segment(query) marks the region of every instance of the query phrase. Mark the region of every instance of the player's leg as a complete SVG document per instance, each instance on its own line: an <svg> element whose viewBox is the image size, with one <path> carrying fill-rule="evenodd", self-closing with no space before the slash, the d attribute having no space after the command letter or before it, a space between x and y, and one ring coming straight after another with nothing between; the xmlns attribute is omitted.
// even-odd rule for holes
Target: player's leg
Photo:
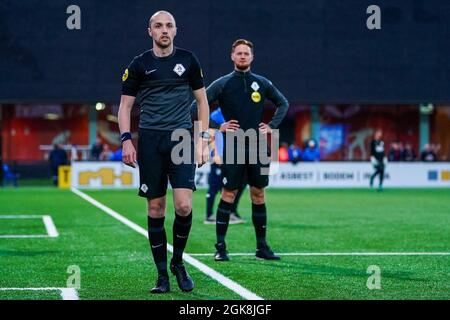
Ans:
<svg viewBox="0 0 450 320"><path fill-rule="evenodd" d="M235 224L244 223L246 222L239 214L237 209L239 204L240 199L246 188L247 184L247 180L245 176L244 174L244 176L241 183L236 195L233 205L232 211L230 215L230 224Z"/></svg>
<svg viewBox="0 0 450 320"><path fill-rule="evenodd" d="M192 222L192 189L176 188L173 191L173 198L175 210L175 217L173 227L173 256L170 265L171 271L176 277L178 285L182 291L188 292L194 289L194 283L187 271L182 261L182 256L188 240Z"/></svg>
<svg viewBox="0 0 450 320"><path fill-rule="evenodd" d="M216 195L220 191L221 187L221 170L219 166L213 163L212 162L210 173L208 177L208 190L206 196L206 215L205 224L215 224L216 220L213 216L213 209Z"/></svg>
<svg viewBox="0 0 450 320"><path fill-rule="evenodd" d="M169 291L170 287L168 279L167 264L167 239L164 224L165 218L166 196L154 199L148 199L148 235L153 258L158 271L158 278L155 287L151 289L151 293L164 293Z"/></svg>
<svg viewBox="0 0 450 320"><path fill-rule="evenodd" d="M52 166L51 170L52 172L52 177L53 185L56 186L58 185L58 167L56 166Z"/></svg>
<svg viewBox="0 0 450 320"><path fill-rule="evenodd" d="M267 187L269 181L268 176L268 172L269 164L256 163L248 166L247 175L248 173L248 182L250 186L250 195L252 203L252 221L254 226L256 237L256 257L261 259L272 260L279 260L281 257L276 256L267 244L266 236L267 222L267 212L265 198L265 187Z"/></svg>
<svg viewBox="0 0 450 320"><path fill-rule="evenodd" d="M158 271L158 277L155 287L150 291L153 293L164 293L170 291L167 268L167 240L164 225L165 217L167 180L168 166L163 156L159 151L160 133L149 130L140 130L139 134L138 149L138 157L140 184L139 196L147 198L148 214L148 237L154 262Z"/></svg>
<svg viewBox="0 0 450 320"><path fill-rule="evenodd" d="M195 174L194 147L192 140L191 150L182 150L181 157L186 152L191 152L190 157L190 161L187 163L176 164L170 157L166 160L169 162L169 180L173 190L173 200L175 213L175 217L173 227L173 241L174 253L170 264L170 268L172 272L176 277L179 288L183 291L187 292L193 290L194 286L194 282L188 273L182 261L182 256L188 240L192 222L192 197L193 193L196 189L195 184ZM177 144L172 143L172 148Z"/></svg>
<svg viewBox="0 0 450 320"><path fill-rule="evenodd" d="M230 215L233 208L233 204L240 184L242 175L245 169L245 166L240 164L222 164L222 182L223 184L221 198L217 209L216 220L216 237L217 241L215 245L216 252L214 257L216 261L228 261L229 259L227 252L225 239L230 219Z"/></svg>
<svg viewBox="0 0 450 320"><path fill-rule="evenodd" d="M383 165L381 165L379 171L379 185L378 190L381 191L383 187L384 176L385 168Z"/></svg>
<svg viewBox="0 0 450 320"><path fill-rule="evenodd" d="M225 241L226 235L230 221L230 216L237 190L231 190L223 187L220 201L217 209L216 220L216 237L217 241L215 245L216 251L214 258L215 258L215 261L228 261L229 259Z"/></svg>
<svg viewBox="0 0 450 320"><path fill-rule="evenodd" d="M379 176L380 172L380 165L378 164L377 163L374 167L375 170L370 179L370 187L374 187L373 186L374 181L378 174Z"/></svg>
<svg viewBox="0 0 450 320"><path fill-rule="evenodd" d="M377 167L375 166L374 168L375 170L371 176L370 179L370 188L374 187L373 186L373 183L378 171Z"/></svg>

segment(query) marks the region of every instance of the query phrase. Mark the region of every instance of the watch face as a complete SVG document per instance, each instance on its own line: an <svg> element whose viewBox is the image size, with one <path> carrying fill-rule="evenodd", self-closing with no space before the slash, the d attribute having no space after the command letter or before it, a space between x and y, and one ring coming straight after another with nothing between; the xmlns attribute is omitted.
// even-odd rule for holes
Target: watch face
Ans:
<svg viewBox="0 0 450 320"><path fill-rule="evenodd" d="M200 136L203 138L208 139L210 138L210 134L207 132L202 132Z"/></svg>

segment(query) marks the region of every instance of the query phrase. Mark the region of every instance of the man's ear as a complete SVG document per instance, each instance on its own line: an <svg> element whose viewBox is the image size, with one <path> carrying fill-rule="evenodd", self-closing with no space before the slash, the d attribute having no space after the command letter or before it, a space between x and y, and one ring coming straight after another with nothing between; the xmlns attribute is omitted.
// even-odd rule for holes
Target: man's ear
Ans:
<svg viewBox="0 0 450 320"><path fill-rule="evenodd" d="M152 28L148 27L148 33L150 37L152 37L151 33L151 29Z"/></svg>
<svg viewBox="0 0 450 320"><path fill-rule="evenodd" d="M177 28L175 26L174 39L177 34Z"/></svg>

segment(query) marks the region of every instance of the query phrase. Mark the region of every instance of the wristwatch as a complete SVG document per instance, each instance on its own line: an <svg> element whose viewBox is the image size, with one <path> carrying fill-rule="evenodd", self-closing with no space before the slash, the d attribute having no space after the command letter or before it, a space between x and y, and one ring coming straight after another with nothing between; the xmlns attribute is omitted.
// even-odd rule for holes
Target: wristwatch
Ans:
<svg viewBox="0 0 450 320"><path fill-rule="evenodd" d="M205 131L204 131L200 133L199 136L200 137L206 140L210 140L211 136L209 132Z"/></svg>

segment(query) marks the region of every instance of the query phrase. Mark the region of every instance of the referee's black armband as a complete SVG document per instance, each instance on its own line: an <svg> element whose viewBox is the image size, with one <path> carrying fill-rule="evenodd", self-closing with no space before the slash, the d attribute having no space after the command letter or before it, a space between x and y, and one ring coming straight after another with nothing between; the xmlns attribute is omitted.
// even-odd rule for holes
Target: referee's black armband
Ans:
<svg viewBox="0 0 450 320"><path fill-rule="evenodd" d="M131 140L132 138L131 133L129 132L125 132L121 134L121 143L123 143L127 140Z"/></svg>

